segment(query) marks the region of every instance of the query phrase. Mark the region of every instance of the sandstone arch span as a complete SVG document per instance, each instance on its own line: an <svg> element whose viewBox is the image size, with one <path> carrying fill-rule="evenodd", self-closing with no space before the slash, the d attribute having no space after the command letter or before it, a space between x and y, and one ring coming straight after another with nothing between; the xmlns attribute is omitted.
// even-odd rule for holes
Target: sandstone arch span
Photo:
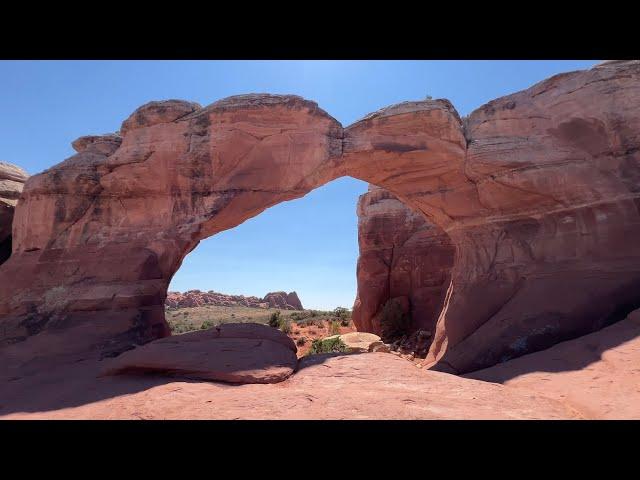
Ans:
<svg viewBox="0 0 640 480"><path fill-rule="evenodd" d="M347 174L385 188L445 231L457 249L451 284L428 357L435 368L465 373L597 328L637 303L640 283L640 253L631 240L640 233L639 207L639 62L618 62L553 77L522 92L490 102L462 120L448 100L408 102L383 109L346 128L313 103L296 96L246 95L221 100L205 108L185 101L152 102L139 108L124 122L119 134L80 138L73 144L78 154L27 181L15 214L13 256L0 267L0 337L5 345L29 342L40 354L82 351L109 355L168 334L162 308L167 287L185 255L203 238L234 226L281 201L296 198L333 179Z"/></svg>

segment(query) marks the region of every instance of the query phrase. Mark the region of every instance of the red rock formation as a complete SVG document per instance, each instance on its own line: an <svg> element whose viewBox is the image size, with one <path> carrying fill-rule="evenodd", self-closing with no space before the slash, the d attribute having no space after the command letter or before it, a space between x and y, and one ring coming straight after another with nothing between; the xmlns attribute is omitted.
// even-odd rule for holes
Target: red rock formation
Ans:
<svg viewBox="0 0 640 480"><path fill-rule="evenodd" d="M19 198L28 175L23 169L12 164L0 162L0 264L4 262L11 254L11 244L12 226L15 207Z"/></svg>
<svg viewBox="0 0 640 480"><path fill-rule="evenodd" d="M289 293L288 293L286 297L286 303L295 310L304 310L304 308L296 292L294 291Z"/></svg>
<svg viewBox="0 0 640 480"><path fill-rule="evenodd" d="M359 329L382 335L381 319L383 307L392 298L401 304L406 303L405 312L411 316L410 331L421 330L434 332L437 319L442 307L450 281L450 273L454 262L455 249L446 233L426 220L424 216L408 208L388 191L371 185L368 192L360 197L358 204L358 237L360 252L357 267L358 293L353 310L353 320Z"/></svg>
<svg viewBox="0 0 640 480"><path fill-rule="evenodd" d="M282 291L280 292L271 292L266 295L263 300L264 302L268 303L270 308L276 308L288 310L303 310L302 305L295 291L288 294Z"/></svg>
<svg viewBox="0 0 640 480"><path fill-rule="evenodd" d="M177 292L169 292L165 301L165 305L170 308L177 308L194 307L206 305L229 306L245 306L255 308L266 308L269 306L262 299L252 296L246 297L242 295L227 295L211 291L207 292L203 292L199 290L191 290L183 293Z"/></svg>
<svg viewBox="0 0 640 480"><path fill-rule="evenodd" d="M168 292L165 302L166 307L175 308L194 307L206 305L229 306L244 306L254 308L278 308L288 310L303 310L302 305L295 291L288 294L285 292L273 292L266 295L263 299L253 296L246 297L242 295L227 295L211 291L207 292L203 292L199 290L191 290L183 293L177 292Z"/></svg>
<svg viewBox="0 0 640 480"><path fill-rule="evenodd" d="M186 101L153 102L140 108L122 125L122 141L90 141L79 154L28 180L15 212L13 256L0 267L0 312L3 344L23 343L22 351L113 353L169 334L162 310L168 284L186 254L202 239L235 226L276 203L299 197L334 178L349 175L383 187L447 233L457 250L449 288L428 357L432 367L462 373L482 368L597 329L637 307L640 282L640 252L634 242L640 233L639 196L640 108L640 61L607 63L588 70L558 75L521 92L488 103L462 121L451 104L445 100L408 102L380 110L345 129L314 103L293 96L251 95L232 97L203 108Z"/></svg>
<svg viewBox="0 0 640 480"><path fill-rule="evenodd" d="M452 282L453 292L440 319L430 356L440 367L463 373L548 347L558 342L594 331L622 317L640 303L640 252L633 239L640 237L640 126L639 105L640 61L603 64L592 69L557 75L526 90L488 103L465 119L465 134L468 144L463 172L473 187L476 202L447 231L458 248Z"/></svg>
<svg viewBox="0 0 640 480"><path fill-rule="evenodd" d="M124 353L116 358L106 362L102 375L139 374L153 373L186 378L233 383L275 383L283 381L291 375L297 366L297 347L290 338L279 330L260 324L244 323L246 324L225 324L206 330L187 333L157 340Z"/></svg>

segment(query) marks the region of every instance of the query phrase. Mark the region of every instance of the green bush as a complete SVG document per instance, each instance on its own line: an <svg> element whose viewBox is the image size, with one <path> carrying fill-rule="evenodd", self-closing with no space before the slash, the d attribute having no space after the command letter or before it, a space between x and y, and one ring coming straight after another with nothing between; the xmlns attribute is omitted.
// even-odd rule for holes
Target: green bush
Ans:
<svg viewBox="0 0 640 480"><path fill-rule="evenodd" d="M411 315L403 313L401 305L396 300L392 299L387 301L383 307L381 315L380 324L382 332L382 338L386 341L390 341L401 337L409 332L411 324Z"/></svg>
<svg viewBox="0 0 640 480"><path fill-rule="evenodd" d="M200 329L203 330L213 327L215 324L213 321L209 320L205 320L201 325Z"/></svg>
<svg viewBox="0 0 640 480"><path fill-rule="evenodd" d="M281 314L280 310L276 310L278 311L272 313L269 320L268 325L274 328L278 328L280 327L281 319Z"/></svg>
<svg viewBox="0 0 640 480"><path fill-rule="evenodd" d="M287 319L282 318L280 322L279 328L283 333L288 334L291 332L291 322Z"/></svg>
<svg viewBox="0 0 640 480"><path fill-rule="evenodd" d="M338 337L333 338L325 339L317 339L313 341L310 349L307 355L319 354L324 353L343 352L347 352L347 347L345 343Z"/></svg>
<svg viewBox="0 0 640 480"><path fill-rule="evenodd" d="M346 308L342 307L338 307L332 311L332 316L337 318L342 326L349 326L351 322L351 311Z"/></svg>
<svg viewBox="0 0 640 480"><path fill-rule="evenodd" d="M176 321L168 324L172 334L180 334L195 330L196 329L191 321L184 319L176 319Z"/></svg>
<svg viewBox="0 0 640 480"><path fill-rule="evenodd" d="M331 321L329 325L329 334L332 335L339 335L340 333L340 323L337 321Z"/></svg>
<svg viewBox="0 0 640 480"><path fill-rule="evenodd" d="M332 315L340 319L350 317L350 311L347 309L343 307L338 307L333 310Z"/></svg>
<svg viewBox="0 0 640 480"><path fill-rule="evenodd" d="M280 329L284 333L289 334L291 331L291 321L283 316L279 310L275 311L277 312L272 313L269 319L268 323L271 327Z"/></svg>

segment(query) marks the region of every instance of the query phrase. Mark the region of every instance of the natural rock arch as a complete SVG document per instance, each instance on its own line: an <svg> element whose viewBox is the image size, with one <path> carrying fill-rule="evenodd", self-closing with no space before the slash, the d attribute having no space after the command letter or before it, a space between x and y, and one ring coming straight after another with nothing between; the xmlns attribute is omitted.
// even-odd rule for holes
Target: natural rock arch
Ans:
<svg viewBox="0 0 640 480"><path fill-rule="evenodd" d="M457 251L449 291L428 358L436 368L465 373L594 329L637 302L640 283L640 254L631 240L640 233L638 209L639 62L621 62L556 76L519 93L490 102L462 121L448 100L408 102L383 109L345 129L314 103L295 96L247 95L227 98L205 108L183 101L152 102L139 108L123 124L119 135L84 137L73 143L79 154L28 180L15 213L13 256L0 267L0 337L5 344L29 341L40 354L95 351L107 356L168 334L162 306L169 281L186 254L204 238L232 227L279 202L296 198L337 177L349 175L385 188L448 233Z"/></svg>

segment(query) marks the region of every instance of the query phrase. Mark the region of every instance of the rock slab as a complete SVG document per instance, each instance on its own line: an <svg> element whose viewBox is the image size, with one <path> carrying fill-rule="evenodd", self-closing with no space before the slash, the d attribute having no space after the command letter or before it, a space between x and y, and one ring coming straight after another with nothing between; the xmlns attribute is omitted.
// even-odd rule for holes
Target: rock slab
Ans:
<svg viewBox="0 0 640 480"><path fill-rule="evenodd" d="M582 412L586 418L599 419L640 419L640 310L636 310L625 319L601 330L579 338L559 343L548 349L520 357L464 376L469 378L502 384L511 387L538 392L549 398L561 401Z"/></svg>
<svg viewBox="0 0 640 480"><path fill-rule="evenodd" d="M154 341L126 352L115 358L107 361L102 375L141 374L153 373L192 379L224 382L237 384L252 383L275 383L283 381L293 373L297 364L296 347L292 340L279 330L260 324L226 324L206 330L187 333Z"/></svg>
<svg viewBox="0 0 640 480"><path fill-rule="evenodd" d="M0 418L7 419L308 419L556 419L581 418L579 414L556 400L549 399L534 391L527 391L431 371L419 370L410 362L386 353L368 353L343 355L317 355L301 360L299 370L285 381L277 384L227 385L215 382L188 382L150 376L122 375L96 378L93 370L98 363L89 361L12 380L12 388L0 389Z"/></svg>

